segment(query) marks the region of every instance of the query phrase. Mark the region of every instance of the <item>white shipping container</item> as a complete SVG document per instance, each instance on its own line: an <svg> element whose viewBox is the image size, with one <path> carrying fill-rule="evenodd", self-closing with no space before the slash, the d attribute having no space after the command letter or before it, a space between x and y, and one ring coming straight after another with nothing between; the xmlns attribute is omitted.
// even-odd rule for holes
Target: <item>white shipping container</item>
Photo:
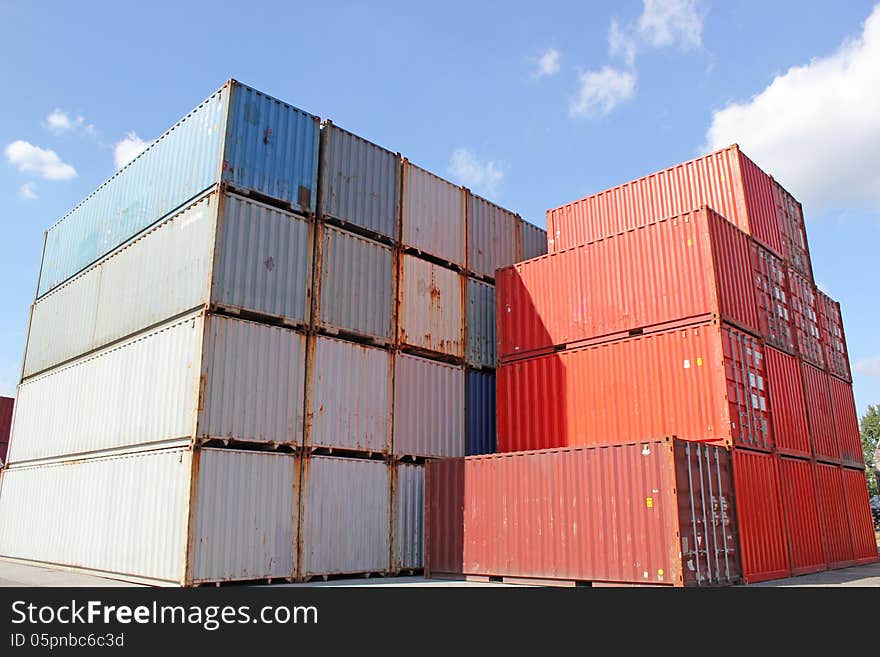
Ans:
<svg viewBox="0 0 880 657"><path fill-rule="evenodd" d="M404 255L401 260L399 285L400 293L398 338L400 344L442 354L459 357L464 355L464 328L463 324L464 286L461 274L410 255Z"/></svg>
<svg viewBox="0 0 880 657"><path fill-rule="evenodd" d="M392 548L393 554L392 569L395 573L404 570L418 570L424 568L424 525L425 503L425 466L421 464L399 463L394 464L393 520Z"/></svg>

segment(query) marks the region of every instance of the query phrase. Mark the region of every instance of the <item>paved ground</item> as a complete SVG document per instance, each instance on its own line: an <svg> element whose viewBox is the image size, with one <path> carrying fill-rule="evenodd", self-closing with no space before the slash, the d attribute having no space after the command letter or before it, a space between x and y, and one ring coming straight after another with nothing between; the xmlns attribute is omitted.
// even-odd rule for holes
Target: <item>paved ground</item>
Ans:
<svg viewBox="0 0 880 657"><path fill-rule="evenodd" d="M129 583L57 569L28 565L0 559L0 587L18 586L97 587L120 586L136 586ZM880 587L880 563L861 566L756 584L751 586L791 587L804 586L845 586ZM283 585L292 587L313 586L329 587L348 586L420 587L497 587L505 584L439 580L427 580L422 577L402 577L398 578L363 578L301 584Z"/></svg>

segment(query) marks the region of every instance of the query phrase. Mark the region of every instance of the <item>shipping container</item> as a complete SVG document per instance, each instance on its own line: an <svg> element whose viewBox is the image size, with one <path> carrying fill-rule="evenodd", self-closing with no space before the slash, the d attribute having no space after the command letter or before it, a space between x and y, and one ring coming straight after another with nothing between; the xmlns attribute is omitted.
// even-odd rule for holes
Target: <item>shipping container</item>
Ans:
<svg viewBox="0 0 880 657"><path fill-rule="evenodd" d="M519 224L520 228L520 249L519 260L526 260L540 256L547 253L547 232L540 228L524 220L520 220Z"/></svg>
<svg viewBox="0 0 880 657"><path fill-rule="evenodd" d="M737 449L733 449L734 484L740 543L743 580L750 583L787 577L791 574L778 465L776 455Z"/></svg>
<svg viewBox="0 0 880 657"><path fill-rule="evenodd" d="M814 466L809 460L781 457L779 461L780 476L787 537L790 554L792 575L800 575L825 570L827 566L825 558L823 540L819 524L819 503L817 498Z"/></svg>
<svg viewBox="0 0 880 657"><path fill-rule="evenodd" d="M839 303L817 289L820 325L825 361L829 372L833 375L848 382L852 380L850 369L849 358L843 326L841 308Z"/></svg>
<svg viewBox="0 0 880 657"><path fill-rule="evenodd" d="M503 452L606 443L610 440L638 440L640 436L675 435L683 439L768 450L774 447L770 418L762 342L729 326L710 322L684 328L636 336L501 365L498 371L498 450Z"/></svg>
<svg viewBox="0 0 880 657"><path fill-rule="evenodd" d="M398 341L399 345L459 358L464 357L464 277L457 272L410 255L403 255L400 261L398 319Z"/></svg>
<svg viewBox="0 0 880 657"><path fill-rule="evenodd" d="M403 186L402 203L402 241L405 246L434 257L446 263L465 267L466 197L464 189L412 164L404 159L402 165Z"/></svg>
<svg viewBox="0 0 880 657"><path fill-rule="evenodd" d="M765 358L767 374L767 389L771 413L773 432L778 452L782 454L809 458L812 454L806 407L802 372L799 360L795 357L768 346L765 350Z"/></svg>
<svg viewBox="0 0 880 657"><path fill-rule="evenodd" d="M519 258L518 244L519 240L519 219L517 215L478 196L468 192L468 258L467 269L474 274L494 279L496 270L514 264Z"/></svg>
<svg viewBox="0 0 880 657"><path fill-rule="evenodd" d="M835 463L839 463L841 459L841 447L834 420L829 381L830 377L825 373L806 363L801 362L802 367L806 407L810 430L814 456L820 460Z"/></svg>
<svg viewBox="0 0 880 657"><path fill-rule="evenodd" d="M0 464L7 462L8 448L12 425L14 402L14 398L4 397L0 397Z"/></svg>
<svg viewBox="0 0 880 657"><path fill-rule="evenodd" d="M405 354L399 354L395 358L394 391L393 454L401 456L423 457L440 456L463 456L465 452L464 423L465 387L464 370L460 367Z"/></svg>
<svg viewBox="0 0 880 657"><path fill-rule="evenodd" d="M812 283L813 275L809 250L802 208L801 204L777 182L773 179L772 186L774 202L776 209L781 245L781 256Z"/></svg>
<svg viewBox="0 0 880 657"><path fill-rule="evenodd" d="M471 278L467 278L467 296L466 329L467 339L466 362L473 367L485 367L494 368L496 364L496 290L494 286Z"/></svg>
<svg viewBox="0 0 880 657"><path fill-rule="evenodd" d="M393 497L392 572L421 570L424 566L424 527L425 505L425 465L397 462L393 466L394 488Z"/></svg>
<svg viewBox="0 0 880 657"><path fill-rule="evenodd" d="M466 428L466 442L465 455L494 454L497 450L496 423L496 377L494 372L469 370L466 373L466 404L465 408Z"/></svg>
<svg viewBox="0 0 880 657"><path fill-rule="evenodd" d="M218 308L237 314L266 316L294 326L308 324L311 288L313 228L309 222L297 216L242 197L215 191L201 198L36 301L33 306L23 372L24 379L198 307Z"/></svg>
<svg viewBox="0 0 880 657"><path fill-rule="evenodd" d="M876 563L878 559L878 547L875 537L871 513L866 480L864 471L844 468L842 472L851 537L856 564Z"/></svg>
<svg viewBox="0 0 880 657"><path fill-rule="evenodd" d="M856 411L852 385L831 376L826 376L829 388L831 407L831 414L839 444L842 463L847 466L863 469L865 466L858 415Z"/></svg>
<svg viewBox="0 0 880 657"><path fill-rule="evenodd" d="M390 343L393 339L395 289L395 259L393 250L389 247L369 239L324 225L321 252L318 257L320 276L320 288L317 294L316 325L326 331L333 333L350 333L370 338L379 343Z"/></svg>
<svg viewBox="0 0 880 657"><path fill-rule="evenodd" d="M600 583L687 586L723 585L738 582L740 574L729 455L726 450L666 439L641 443L550 450L428 461L426 480L426 574L431 575L452 574Z"/></svg>
<svg viewBox="0 0 880 657"><path fill-rule="evenodd" d="M48 230L37 296L41 296L221 181L233 188L276 200L296 212L311 213L315 207L317 179L319 119L235 81L231 80L154 142Z"/></svg>
<svg viewBox="0 0 880 657"><path fill-rule="evenodd" d="M14 463L122 449L138 449L189 443L192 438L294 445L302 440L305 351L305 336L292 330L198 312L172 321L27 380L19 386L16 419L10 447L10 462Z"/></svg>
<svg viewBox="0 0 880 657"><path fill-rule="evenodd" d="M210 449L194 452L180 448L6 469L0 499L4 522L0 524L0 556L84 570L107 577L153 584L181 585L238 580L293 579L295 572L294 551L297 529L297 458L290 454Z"/></svg>
<svg viewBox="0 0 880 657"><path fill-rule="evenodd" d="M741 152L737 144L729 147L547 211L548 249L551 253L627 231L663 218L691 212L706 204L776 253L781 255L781 240L772 189L773 180Z"/></svg>
<svg viewBox="0 0 880 657"><path fill-rule="evenodd" d="M856 564L850 527L850 523L844 486L843 468L835 465L816 463L815 468L820 511L820 522L826 549L826 558L829 568L842 568Z"/></svg>
<svg viewBox="0 0 880 657"><path fill-rule="evenodd" d="M819 325L819 306L816 287L807 279L789 267L787 273L787 279L789 287L789 298L792 321L798 352L804 360L821 369L825 369L825 361L823 345Z"/></svg>
<svg viewBox="0 0 880 657"><path fill-rule="evenodd" d="M300 556L300 579L343 574L386 574L390 567L391 493L390 464L382 461L321 456L304 458L302 480Z"/></svg>
<svg viewBox="0 0 880 657"><path fill-rule="evenodd" d="M392 356L390 352L360 344L316 336L312 364L309 369L310 384L310 404L307 418L310 428L307 433L308 446L344 449L388 454L391 443Z"/></svg>
<svg viewBox="0 0 880 657"><path fill-rule="evenodd" d="M573 346L600 337L625 337L643 329L656 330L718 317L757 335L758 319L750 267L749 237L711 210L706 209L659 221L622 234L518 264L497 273L500 360L504 361L552 351L559 345Z"/></svg>
<svg viewBox="0 0 880 657"><path fill-rule="evenodd" d="M399 238L399 193L400 159L398 155L336 126L327 119L321 129L321 156L319 186L319 213L323 219L336 220L357 228L395 240Z"/></svg>
<svg viewBox="0 0 880 657"><path fill-rule="evenodd" d="M757 242L751 241L751 256L760 333L769 345L791 354L797 354L792 319L789 308L788 287L783 261Z"/></svg>

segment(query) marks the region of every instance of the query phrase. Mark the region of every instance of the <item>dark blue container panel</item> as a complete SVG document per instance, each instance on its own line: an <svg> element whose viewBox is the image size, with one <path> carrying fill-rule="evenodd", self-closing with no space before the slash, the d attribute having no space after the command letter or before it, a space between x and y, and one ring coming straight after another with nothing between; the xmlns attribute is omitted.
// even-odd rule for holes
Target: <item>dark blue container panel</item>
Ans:
<svg viewBox="0 0 880 657"><path fill-rule="evenodd" d="M486 371L467 371L466 379L466 455L473 455L495 453L497 448L496 425L496 400L495 373Z"/></svg>

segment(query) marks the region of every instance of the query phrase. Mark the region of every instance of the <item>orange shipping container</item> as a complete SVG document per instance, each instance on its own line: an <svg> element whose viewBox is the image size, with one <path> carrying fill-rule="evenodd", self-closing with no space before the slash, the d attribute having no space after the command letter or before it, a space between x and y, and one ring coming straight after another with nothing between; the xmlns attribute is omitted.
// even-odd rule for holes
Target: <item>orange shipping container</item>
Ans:
<svg viewBox="0 0 880 657"><path fill-rule="evenodd" d="M844 489L843 467L816 462L815 468L820 511L820 526L822 530L826 552L826 560L830 568L841 568L855 564L855 559L850 531L848 511Z"/></svg>
<svg viewBox="0 0 880 657"><path fill-rule="evenodd" d="M829 387L831 406L831 412L840 449L841 459L844 465L859 468L865 468L860 431L853 393L852 385L830 376L826 376Z"/></svg>
<svg viewBox="0 0 880 657"><path fill-rule="evenodd" d="M768 346L765 351L765 356L769 398L774 436L778 451L782 454L804 457L810 457L812 453L806 410L802 371L799 359Z"/></svg>
<svg viewBox="0 0 880 657"><path fill-rule="evenodd" d="M759 321L759 331L768 344L789 353L796 353L796 347L792 319L789 307L788 286L783 261L757 242L751 241L751 256L752 272L755 282L755 295Z"/></svg>
<svg viewBox="0 0 880 657"><path fill-rule="evenodd" d="M841 457L841 451L833 413L829 382L830 377L825 373L806 363L801 362L804 386L806 406L814 455L817 459L834 463L840 463Z"/></svg>
<svg viewBox="0 0 880 657"><path fill-rule="evenodd" d="M781 457L779 463L787 538L790 551L792 575L798 575L825 570L826 562L822 535L819 524L819 506L816 493L816 485L813 465L809 460Z"/></svg>
<svg viewBox="0 0 880 657"><path fill-rule="evenodd" d="M878 548L875 538L865 475L863 471L844 468L842 472L848 516L855 559L858 564L874 563L878 561Z"/></svg>
<svg viewBox="0 0 880 657"><path fill-rule="evenodd" d="M709 208L666 219L613 237L527 261L497 272L497 312L500 356L503 361L549 352L559 345L571 346L599 337L626 337L635 330L666 328L718 317L749 332L758 334L759 324L751 271L748 236Z"/></svg>
<svg viewBox="0 0 880 657"><path fill-rule="evenodd" d="M787 280L789 288L789 301L797 351L803 359L821 369L825 368L824 350L819 325L819 307L816 287L808 280L789 267L787 271Z"/></svg>
<svg viewBox="0 0 880 657"><path fill-rule="evenodd" d="M818 299L821 338L827 367L829 372L835 376L848 382L852 381L850 369L848 353L842 320L840 304L818 289L817 293Z"/></svg>
<svg viewBox="0 0 880 657"><path fill-rule="evenodd" d="M813 276L802 208L801 204L777 182L774 179L771 183L779 228L781 244L781 256L810 281L813 281Z"/></svg>

